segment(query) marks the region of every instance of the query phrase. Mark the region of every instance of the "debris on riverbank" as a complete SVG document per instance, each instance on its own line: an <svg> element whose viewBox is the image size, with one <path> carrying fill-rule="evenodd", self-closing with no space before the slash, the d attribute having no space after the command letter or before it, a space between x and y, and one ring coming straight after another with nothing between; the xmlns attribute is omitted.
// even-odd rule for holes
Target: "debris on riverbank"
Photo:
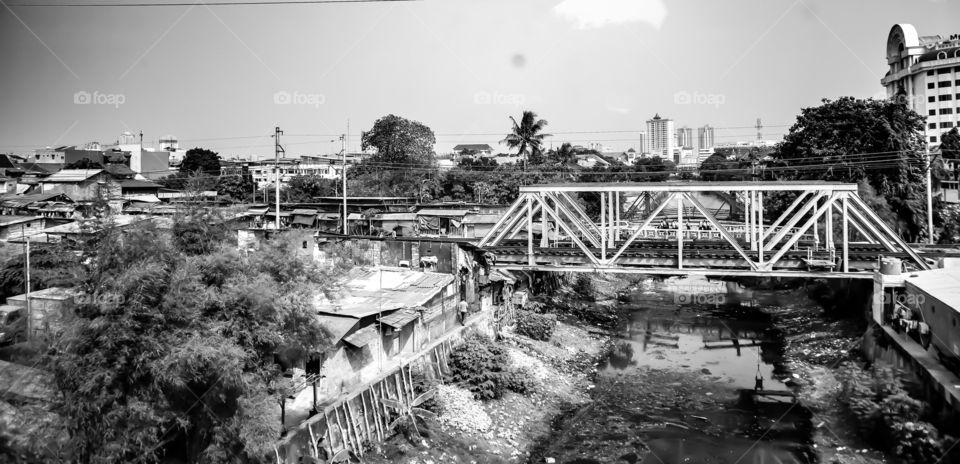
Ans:
<svg viewBox="0 0 960 464"><path fill-rule="evenodd" d="M592 378L598 358L604 353L606 337L590 334L596 329L588 329L577 323L559 321L549 341L535 340L506 331L500 342L507 349L512 367L522 369L530 374L532 387L526 395L507 391L502 398L488 401L476 401L467 390L448 385L439 387L438 396L441 411L436 421L428 421L422 431L423 437L419 442L408 440L399 434L379 445L365 455L365 462L377 464L398 463L414 464L443 463L513 463L526 462L532 445L551 433L550 425L555 417L563 411L588 404L593 386ZM456 407L451 407L449 401L456 401Z"/></svg>

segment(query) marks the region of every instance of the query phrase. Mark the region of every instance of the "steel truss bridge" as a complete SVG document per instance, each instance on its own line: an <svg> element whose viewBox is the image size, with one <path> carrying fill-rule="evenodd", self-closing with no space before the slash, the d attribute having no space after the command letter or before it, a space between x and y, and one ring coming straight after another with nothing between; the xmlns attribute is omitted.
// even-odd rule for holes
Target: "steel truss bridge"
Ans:
<svg viewBox="0 0 960 464"><path fill-rule="evenodd" d="M658 274L690 274L754 276L871 278L881 255L899 257L917 269L928 269L932 266L885 223L858 195L856 184L809 181L766 182L571 183L521 186L519 197L478 245L493 258L495 268L514 270L618 272ZM776 218L767 212L775 199L781 205L791 202ZM720 208L703 206L706 199L720 201Z"/></svg>

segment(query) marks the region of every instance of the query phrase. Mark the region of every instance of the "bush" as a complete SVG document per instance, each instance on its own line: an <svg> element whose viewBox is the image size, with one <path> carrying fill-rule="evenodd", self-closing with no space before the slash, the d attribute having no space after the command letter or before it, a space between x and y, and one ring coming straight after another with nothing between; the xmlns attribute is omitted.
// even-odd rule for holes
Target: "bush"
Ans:
<svg viewBox="0 0 960 464"><path fill-rule="evenodd" d="M495 344L490 338L478 333L471 333L466 336L463 343L455 348L450 355L451 378L456 384L471 391L476 399L485 400L501 398L506 390L522 393L530 389L526 380L527 376L522 371L509 369L509 356L503 348Z"/></svg>
<svg viewBox="0 0 960 464"><path fill-rule="evenodd" d="M556 319L550 316L539 314L523 310L519 310L517 318L516 333L537 340L545 341L549 340L556 326Z"/></svg>
<svg viewBox="0 0 960 464"><path fill-rule="evenodd" d="M588 274L584 273L578 273L572 289L583 301L595 301L595 291L593 282Z"/></svg>

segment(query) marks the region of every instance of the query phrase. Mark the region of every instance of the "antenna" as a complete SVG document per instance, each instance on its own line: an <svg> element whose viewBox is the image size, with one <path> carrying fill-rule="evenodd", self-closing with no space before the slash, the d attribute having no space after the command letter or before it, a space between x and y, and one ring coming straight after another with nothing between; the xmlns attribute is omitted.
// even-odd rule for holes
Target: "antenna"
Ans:
<svg viewBox="0 0 960 464"><path fill-rule="evenodd" d="M762 135L761 130L763 127L760 117L756 119L756 124L755 128L757 129L757 140L758 142L762 140Z"/></svg>

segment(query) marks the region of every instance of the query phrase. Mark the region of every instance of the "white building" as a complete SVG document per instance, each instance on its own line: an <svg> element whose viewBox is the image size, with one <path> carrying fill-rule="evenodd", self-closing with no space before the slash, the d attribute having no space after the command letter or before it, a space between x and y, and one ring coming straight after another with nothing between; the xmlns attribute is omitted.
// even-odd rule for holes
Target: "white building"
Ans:
<svg viewBox="0 0 960 464"><path fill-rule="evenodd" d="M710 150L712 153L712 150L715 145L714 132L714 128L708 124L698 129L698 147L701 151L706 150Z"/></svg>
<svg viewBox="0 0 960 464"><path fill-rule="evenodd" d="M694 145L693 140L692 129L688 127L684 126L676 130L677 144L678 147L686 148L690 148L692 149Z"/></svg>
<svg viewBox="0 0 960 464"><path fill-rule="evenodd" d="M674 123L672 119L663 119L657 113L653 119L646 121L646 131L649 137L649 152L654 156L661 157L672 160L675 146L675 134Z"/></svg>
<svg viewBox="0 0 960 464"><path fill-rule="evenodd" d="M938 143L943 132L947 132L958 125L958 113L960 101L960 35L955 34L946 39L940 36L919 36L915 28L909 24L896 24L890 30L887 41L886 53L889 70L881 80L886 90L887 97L896 97L905 98L908 105L919 114L927 117L925 137L930 146Z"/></svg>

